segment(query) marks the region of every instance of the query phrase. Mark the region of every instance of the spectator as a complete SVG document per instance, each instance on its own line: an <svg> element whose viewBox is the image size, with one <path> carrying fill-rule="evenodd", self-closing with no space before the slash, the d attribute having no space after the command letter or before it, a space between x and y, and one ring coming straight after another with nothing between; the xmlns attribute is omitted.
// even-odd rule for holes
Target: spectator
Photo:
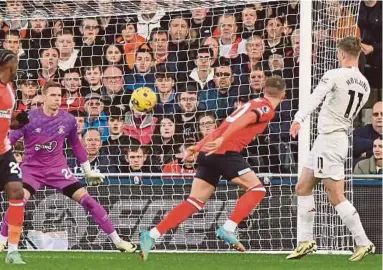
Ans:
<svg viewBox="0 0 383 270"><path fill-rule="evenodd" d="M22 163L24 154L24 145L23 141L18 141L14 144L13 149L13 154L15 159L18 164Z"/></svg>
<svg viewBox="0 0 383 270"><path fill-rule="evenodd" d="M191 19L190 21L191 25L190 30L192 38L197 40L203 37L208 37L212 36L212 27L213 23L211 19L211 16L207 16L209 12L209 8L198 8L194 9L194 7L191 11Z"/></svg>
<svg viewBox="0 0 383 270"><path fill-rule="evenodd" d="M197 120L196 116L198 107L198 96L196 86L190 83L189 82L186 86L187 91L178 93L177 97L179 106L180 108L180 112L176 114L176 122L177 128L182 136L183 140L190 137L197 138L198 127L197 126Z"/></svg>
<svg viewBox="0 0 383 270"><path fill-rule="evenodd" d="M165 64L167 69L174 72L179 71L185 71L185 68L182 68L183 64L179 65L177 63L177 56L175 52L170 52L168 49L169 45L168 40L168 34L167 30L160 28L156 28L151 31L149 41L149 45L153 52L154 62L155 69L157 70L159 66Z"/></svg>
<svg viewBox="0 0 383 270"><path fill-rule="evenodd" d="M256 98L260 97L261 94L265 85L266 77L265 72L262 67L263 66L257 65L256 65L252 67L252 70L249 77L249 85L245 85L241 86L241 92L244 93L247 91L252 98Z"/></svg>
<svg viewBox="0 0 383 270"><path fill-rule="evenodd" d="M24 37L26 36L26 30L28 26L28 22L25 15L25 8L23 2L25 1L17 0L8 0L5 4L5 12L3 20L3 25L2 30L6 33L11 30L16 30L21 32L21 36Z"/></svg>
<svg viewBox="0 0 383 270"><path fill-rule="evenodd" d="M158 119L150 113L139 112L134 110L129 111L125 114L125 118L124 122L123 131L125 135L132 137L136 139L143 145L149 144L151 142L153 133Z"/></svg>
<svg viewBox="0 0 383 270"><path fill-rule="evenodd" d="M141 0L140 7L141 10L138 12L137 17L138 22L137 25L137 32L138 34L146 39L148 39L152 30L153 29L161 26L161 19L164 17L165 13L163 9L159 7L156 0Z"/></svg>
<svg viewBox="0 0 383 270"><path fill-rule="evenodd" d="M73 32L71 30L64 28L62 31L58 32L56 36L55 45L59 52L59 60L58 65L60 69L64 71L70 68L79 67L81 66L81 62L79 57L81 52L77 49L75 49L75 44Z"/></svg>
<svg viewBox="0 0 383 270"><path fill-rule="evenodd" d="M204 46L198 50L197 57L195 61L195 63L197 67L192 70L189 76L189 81L194 81L198 83L198 89L199 91L203 90L207 90L213 87L214 87L213 78L214 80L214 70L211 65L212 65L212 63L211 59L213 55L213 51L208 47Z"/></svg>
<svg viewBox="0 0 383 270"><path fill-rule="evenodd" d="M199 108L202 110L213 111L218 119L223 119L227 117L232 111L234 102L239 96L238 87L233 85L234 79L230 66L224 63L224 64L216 68L215 69L214 83L214 87L207 90L199 91Z"/></svg>
<svg viewBox="0 0 383 270"><path fill-rule="evenodd" d="M86 87L83 87L81 92L82 96L85 96L92 93L96 93L101 95L102 89L101 77L102 78L101 66L97 65L94 66L92 66L84 67L84 77L86 85Z"/></svg>
<svg viewBox="0 0 383 270"><path fill-rule="evenodd" d="M138 146L131 146L128 148L123 160L119 169L121 173L151 173L155 172L150 166L147 161L148 161L148 158L147 149L141 146L137 145ZM133 175L133 180L135 184L139 184L142 180L144 177L135 175L134 177Z"/></svg>
<svg viewBox="0 0 383 270"><path fill-rule="evenodd" d="M32 100L30 104L30 108L31 110L41 108L44 102L44 99L42 95L36 95Z"/></svg>
<svg viewBox="0 0 383 270"><path fill-rule="evenodd" d="M99 130L91 128L86 131L83 137L83 144L86 149L88 153L88 161L90 162L91 168L94 171L102 173L118 173L118 167L114 164L112 164L109 158L102 149L102 144L101 135ZM76 158L70 157L68 159L68 164L74 173L83 173L81 166L78 162Z"/></svg>
<svg viewBox="0 0 383 270"><path fill-rule="evenodd" d="M137 50L136 55L135 65L132 74L128 74L124 76L125 85L125 89L128 94L130 94L136 89L145 86L154 89L154 85L155 79L154 74L150 71L153 64L153 55L151 50L142 47Z"/></svg>
<svg viewBox="0 0 383 270"><path fill-rule="evenodd" d="M188 56L188 52L191 47L189 43L189 33L190 29L189 20L180 16L176 16L170 20L169 25L169 37L170 41L168 47L168 51L176 53L176 57L177 61L181 64L186 64L189 58Z"/></svg>
<svg viewBox="0 0 383 270"><path fill-rule="evenodd" d="M19 32L16 30L11 30L5 34L5 38L3 44L4 49L7 49L13 52L18 58L18 70L26 71L31 72L36 72L38 68L38 63L36 59L31 59L22 48L21 44L21 40Z"/></svg>
<svg viewBox="0 0 383 270"><path fill-rule="evenodd" d="M95 18L88 17L90 18L85 18L81 21L81 25L79 28L81 35L81 39L77 43L80 47L81 66L89 66L99 64L101 57L103 53L102 49L103 43L99 35L100 28L98 20Z"/></svg>
<svg viewBox="0 0 383 270"><path fill-rule="evenodd" d="M159 170L161 171L164 164L166 164L172 160L174 155L178 151L179 143L180 143L179 136L179 131L176 125L175 119L173 115L167 115L162 117L155 129L152 141L152 151L151 156L152 164L158 167Z"/></svg>
<svg viewBox="0 0 383 270"><path fill-rule="evenodd" d="M249 37L247 41L245 46L246 50L246 54L241 54L238 61L239 65L236 65L233 69L235 73L240 75L240 84L243 85L249 84L249 76L252 70L255 65L261 66L262 70L267 69L265 63L263 60L263 56L265 48L264 40L260 36L254 35Z"/></svg>
<svg viewBox="0 0 383 270"><path fill-rule="evenodd" d="M98 17L99 21L100 29L99 35L101 36L104 43L107 44L113 44L115 40L117 32L117 24L118 20L117 16L110 16L112 15L109 15L114 13L114 6L113 4L114 0L98 0L97 3L97 7L99 11L99 14L104 14L108 16L104 16Z"/></svg>
<svg viewBox="0 0 383 270"><path fill-rule="evenodd" d="M265 41L265 50L264 57L265 59L269 59L270 55L274 54L278 54L284 56L285 56L285 50L287 49L285 41L282 34L283 34L283 30L284 20L280 17L272 17L274 18L269 18L266 23L266 32L267 38Z"/></svg>
<svg viewBox="0 0 383 270"><path fill-rule="evenodd" d="M197 155L191 155L188 157L183 161L185 149L195 144L195 140L189 140L179 147L178 152L175 156L176 159L166 164L165 165L162 172L166 174L166 173L173 174L194 174L196 171L196 163ZM193 179L193 176L179 176L169 177L167 176L163 178L166 179L175 179L179 178L188 179Z"/></svg>
<svg viewBox="0 0 383 270"><path fill-rule="evenodd" d="M235 58L241 53L244 53L245 49L244 48L244 42L240 42L243 40L237 35L238 31L237 21L233 14L225 14L220 16L217 28L214 32L214 36L219 40L220 48L220 56L230 59Z"/></svg>
<svg viewBox="0 0 383 270"><path fill-rule="evenodd" d="M124 90L124 86L123 73L121 69L116 66L111 66L104 69L102 80L104 87L102 90L102 95L105 100L109 100L111 105L119 107L122 111L127 111L131 96L130 93L126 94Z"/></svg>
<svg viewBox="0 0 383 270"><path fill-rule="evenodd" d="M219 48L220 50L220 46L219 43L216 38L210 37L205 37L207 38L203 38L201 42L201 47L203 46L207 46L212 50L213 54L211 58L211 66L214 67L218 66L218 60L220 53Z"/></svg>
<svg viewBox="0 0 383 270"><path fill-rule="evenodd" d="M85 131L85 118L86 116L84 112L76 110L72 110L74 111L69 112L75 117L77 125L77 134L80 140L81 139L82 141L82 137Z"/></svg>
<svg viewBox="0 0 383 270"><path fill-rule="evenodd" d="M133 69L135 61L135 57L137 49L146 43L146 39L138 34L137 33L137 19L130 17L126 17L123 21L119 23L121 29L119 29L119 33L121 33L121 37L118 37L116 41L124 46L125 57L125 61L129 68L129 69Z"/></svg>
<svg viewBox="0 0 383 270"><path fill-rule="evenodd" d="M175 80L173 73L166 72L166 69L162 68L163 69L159 68L155 75L156 77L155 85L157 94L157 103L154 109L154 112L156 115L173 114L177 111L177 107L175 99L176 99Z"/></svg>
<svg viewBox="0 0 383 270"><path fill-rule="evenodd" d="M264 27L262 23L262 20L258 20L256 5L249 4L244 8L241 14L242 18L242 31L241 38L243 39L247 39L252 36L255 35L262 36Z"/></svg>
<svg viewBox="0 0 383 270"><path fill-rule="evenodd" d="M84 106L85 102L84 98L80 95L81 84L80 71L75 68L70 68L72 69L67 69L64 73L61 83L64 92L62 97L61 108L69 111L70 112L76 110L80 111L84 111Z"/></svg>
<svg viewBox="0 0 383 270"><path fill-rule="evenodd" d="M372 156L368 159L366 159L359 161L356 165L354 169L354 174L377 174L382 175L383 161L383 156L382 152L383 144L382 137L380 137L373 141L373 156Z"/></svg>
<svg viewBox="0 0 383 270"><path fill-rule="evenodd" d="M381 79L382 69L382 3L383 2L379 1L368 0L370 1L361 1L358 19L358 25L360 29L361 36L362 42L362 50L366 58L361 57L370 67L364 72L367 77L368 78L372 88L382 88L382 81Z"/></svg>
<svg viewBox="0 0 383 270"><path fill-rule="evenodd" d="M27 54L30 58L35 59L39 59L39 48L46 48L50 46L51 30L49 27L48 20L49 16L45 11L41 10L34 10L30 16L29 26L26 33L26 37L22 41L24 49L28 52Z"/></svg>
<svg viewBox="0 0 383 270"><path fill-rule="evenodd" d="M18 79L18 83L20 87L21 97L17 100L16 109L18 112L25 111L30 109L30 104L32 100L37 94L38 90L39 90L37 80L37 74L32 72L23 72Z"/></svg>
<svg viewBox="0 0 383 270"><path fill-rule="evenodd" d="M383 111L382 107L383 103L380 101L375 103L372 109L372 123L360 128L356 128L353 133L353 156L356 163L360 158L368 158L372 156L373 142L375 140L382 135L383 119Z"/></svg>
<svg viewBox="0 0 383 270"><path fill-rule="evenodd" d="M130 69L128 65L126 64L124 55L125 55L123 46L120 44L111 44L113 45L108 45L104 46L104 53L103 64L105 68L109 66L114 66L119 68L125 73L130 73Z"/></svg>
<svg viewBox="0 0 383 270"><path fill-rule="evenodd" d="M96 129L100 132L101 136L103 142L107 141L109 135L108 122L108 118L104 111L105 105L105 100L102 96L95 93L91 93L93 94L88 94L85 98L85 103L84 107L86 115L85 122L85 130L92 129Z"/></svg>
<svg viewBox="0 0 383 270"><path fill-rule="evenodd" d="M204 138L205 137L211 133L218 125L218 123L214 114L209 112L207 112L200 114L198 117L198 122L200 135L200 139Z"/></svg>
<svg viewBox="0 0 383 270"><path fill-rule="evenodd" d="M133 145L140 145L139 141L123 134L123 127L124 121L123 117L123 112L120 108L116 107L111 107L110 111L111 111L108 122L110 136L109 134L108 140L103 143L103 147L107 150L105 151L110 158L113 164L120 164L123 156L127 152L127 148Z"/></svg>
<svg viewBox="0 0 383 270"><path fill-rule="evenodd" d="M40 87L42 87L49 81L55 81L59 82L62 73L64 73L60 69L58 65L59 61L59 52L56 48L52 48L48 47L50 48L45 48L40 50L40 69L38 73L39 79L39 83Z"/></svg>

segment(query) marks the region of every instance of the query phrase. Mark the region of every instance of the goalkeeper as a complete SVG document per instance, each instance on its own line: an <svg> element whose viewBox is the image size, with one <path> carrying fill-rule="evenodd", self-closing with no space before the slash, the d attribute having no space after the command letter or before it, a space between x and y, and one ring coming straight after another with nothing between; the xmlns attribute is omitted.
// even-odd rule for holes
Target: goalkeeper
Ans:
<svg viewBox="0 0 383 270"><path fill-rule="evenodd" d="M29 123L19 130L10 133L10 140L12 145L23 136L25 147L24 160L20 167L23 175L24 199L24 204L26 204L29 198L38 190L46 186L56 189L77 202L87 211L102 230L107 234L119 251L133 252L137 249L136 245L121 239L117 233L105 209L94 199L89 195L87 191L78 179L73 176L67 164L67 160L64 154L64 147L65 141L67 138L73 149L75 155L81 164L86 178L89 185L93 185L102 184L104 177L102 174L91 170L90 164L87 158L87 154L78 137L76 119L72 115L65 111L59 110L61 103L61 86L53 82L48 82L42 90L44 100L44 104L42 108L29 111ZM0 251L4 249L7 240L8 232L8 216L6 212L1 228L0 245Z"/></svg>

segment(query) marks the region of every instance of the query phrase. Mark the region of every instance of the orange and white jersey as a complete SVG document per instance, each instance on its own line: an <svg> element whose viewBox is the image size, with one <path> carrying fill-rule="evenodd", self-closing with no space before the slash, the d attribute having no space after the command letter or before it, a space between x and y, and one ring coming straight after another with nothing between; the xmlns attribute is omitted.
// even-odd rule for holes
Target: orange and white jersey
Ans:
<svg viewBox="0 0 383 270"><path fill-rule="evenodd" d="M11 119L15 102L15 97L13 93L13 90L10 84L5 85L0 82L0 155L2 155L9 151L11 148L10 142L8 138L8 134L10 127Z"/></svg>

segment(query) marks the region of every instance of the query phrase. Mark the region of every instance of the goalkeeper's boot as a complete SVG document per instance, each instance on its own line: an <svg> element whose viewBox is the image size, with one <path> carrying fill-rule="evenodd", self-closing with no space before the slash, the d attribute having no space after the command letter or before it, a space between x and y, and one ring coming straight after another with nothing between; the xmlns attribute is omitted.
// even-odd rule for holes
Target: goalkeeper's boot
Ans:
<svg viewBox="0 0 383 270"><path fill-rule="evenodd" d="M226 230L222 227L220 227L217 231L216 233L217 237L221 239L235 249L241 252L243 252L246 250L245 248L240 242L237 238L236 234L234 232L230 232Z"/></svg>
<svg viewBox="0 0 383 270"><path fill-rule="evenodd" d="M148 231L142 231L140 235L140 247L141 251L140 255L145 262L148 258L150 250L155 246L155 239L151 237Z"/></svg>
<svg viewBox="0 0 383 270"><path fill-rule="evenodd" d="M6 257L5 262L8 264L26 264L22 259L18 251L13 251L9 253L8 253Z"/></svg>
<svg viewBox="0 0 383 270"><path fill-rule="evenodd" d="M315 240L311 241L300 242L297 248L290 254L285 258L287 259L299 259L305 256L306 255L314 252L317 251L317 246Z"/></svg>
<svg viewBox="0 0 383 270"><path fill-rule="evenodd" d="M370 243L369 245L365 246L357 246L353 254L349 259L349 261L359 261L363 259L366 256L370 254L374 254L375 252L375 248L374 244Z"/></svg>
<svg viewBox="0 0 383 270"><path fill-rule="evenodd" d="M132 253L136 251L137 249L137 245L123 240L120 241L120 242L115 245L117 249L121 251L121 252L125 252Z"/></svg>

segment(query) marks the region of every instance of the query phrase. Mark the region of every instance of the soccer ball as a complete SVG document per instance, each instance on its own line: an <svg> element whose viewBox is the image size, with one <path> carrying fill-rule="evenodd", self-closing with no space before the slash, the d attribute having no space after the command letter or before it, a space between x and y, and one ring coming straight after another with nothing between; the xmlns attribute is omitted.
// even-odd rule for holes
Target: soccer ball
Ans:
<svg viewBox="0 0 383 270"><path fill-rule="evenodd" d="M133 92L131 97L130 104L131 109L132 109L139 112L148 112L152 110L156 104L157 102L157 97L153 90L147 87L141 87L139 88L138 88Z"/></svg>

